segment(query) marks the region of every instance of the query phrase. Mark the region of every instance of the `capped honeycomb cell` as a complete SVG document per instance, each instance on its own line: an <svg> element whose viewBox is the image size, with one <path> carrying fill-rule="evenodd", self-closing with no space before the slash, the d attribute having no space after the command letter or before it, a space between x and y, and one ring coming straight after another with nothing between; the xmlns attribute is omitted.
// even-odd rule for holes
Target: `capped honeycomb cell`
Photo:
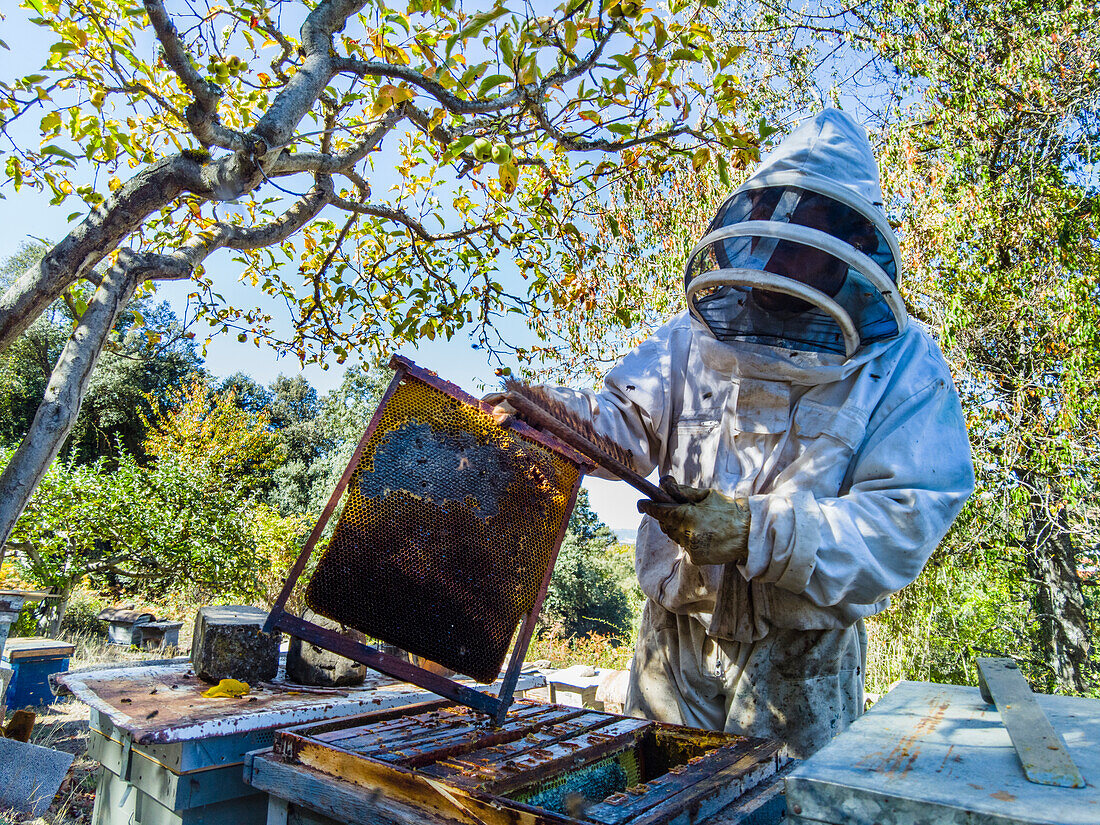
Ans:
<svg viewBox="0 0 1100 825"><path fill-rule="evenodd" d="M581 470L573 461L532 438L498 425L488 414L441 389L406 373L382 407L376 428L363 449L345 494L343 511L330 542L311 577L305 593L306 604L315 612L487 684L497 678L518 623L534 606L569 513Z"/></svg>

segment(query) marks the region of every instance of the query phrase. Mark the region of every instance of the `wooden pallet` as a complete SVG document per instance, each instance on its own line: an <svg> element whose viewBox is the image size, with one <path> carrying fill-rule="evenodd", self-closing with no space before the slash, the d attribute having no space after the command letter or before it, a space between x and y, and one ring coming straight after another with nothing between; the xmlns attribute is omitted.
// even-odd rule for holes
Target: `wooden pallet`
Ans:
<svg viewBox="0 0 1100 825"><path fill-rule="evenodd" d="M363 794L420 814L409 821L454 821L476 825L514 825L519 822L570 825L583 823L656 825L678 821L697 821L713 814L776 773L788 760L779 742L696 730L572 707L526 702L517 703L499 728L487 727L484 718L465 707L443 700L409 708L373 713L328 723L303 725L276 733L272 758L354 784ZM642 781L599 799L570 799L567 810L552 810L519 801L530 793L611 758L628 760Z"/></svg>

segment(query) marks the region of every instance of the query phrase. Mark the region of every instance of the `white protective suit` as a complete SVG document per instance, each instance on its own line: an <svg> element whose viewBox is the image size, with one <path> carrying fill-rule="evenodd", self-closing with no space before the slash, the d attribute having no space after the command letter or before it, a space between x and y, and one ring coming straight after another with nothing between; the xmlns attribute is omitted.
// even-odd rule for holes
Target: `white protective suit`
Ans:
<svg viewBox="0 0 1100 825"><path fill-rule="evenodd" d="M647 601L631 675L628 711L659 720L782 739L796 756L809 756L862 711L866 638L861 620L888 607L889 595L914 580L973 489L974 478L962 407L937 344L906 317L895 289L898 249L881 208L877 168L864 131L844 113L829 109L795 131L762 164L740 193L775 184L830 194L874 222L877 239L841 255L853 264L844 284L821 299L855 307L838 323L835 305L813 313L781 313L782 329L758 328L730 314L718 323L721 300L735 312L762 314L751 290L774 285L760 260L771 251L757 240L741 255L707 252L718 275L696 262L708 239L693 254L687 286L691 311L673 318L610 371L600 392L554 388L552 392L633 454L639 473L656 469L682 483L747 498L751 515L746 562L697 567L648 515L639 526L635 567ZM817 291L797 285L778 289L817 304ZM721 212L707 239L745 233L723 228ZM710 307L693 303L701 294Z"/></svg>

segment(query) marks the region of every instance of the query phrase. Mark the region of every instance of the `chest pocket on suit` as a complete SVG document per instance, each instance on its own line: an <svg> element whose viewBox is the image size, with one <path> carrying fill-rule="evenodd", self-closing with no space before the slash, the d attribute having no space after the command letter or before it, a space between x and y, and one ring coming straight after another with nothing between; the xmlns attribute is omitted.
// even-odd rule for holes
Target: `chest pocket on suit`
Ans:
<svg viewBox="0 0 1100 825"><path fill-rule="evenodd" d="M853 456L862 444L866 431L868 417L866 413L848 408L834 408L804 397L799 402L793 414L790 462L777 480L779 484L797 479L799 487L812 490L818 496L834 497L842 493L840 487L846 475Z"/></svg>
<svg viewBox="0 0 1100 825"><path fill-rule="evenodd" d="M682 416L674 425L672 437L673 441L669 457L669 471L678 482L697 485L702 482L710 483L714 473L715 458L717 453L719 433L719 418L716 412L706 411Z"/></svg>

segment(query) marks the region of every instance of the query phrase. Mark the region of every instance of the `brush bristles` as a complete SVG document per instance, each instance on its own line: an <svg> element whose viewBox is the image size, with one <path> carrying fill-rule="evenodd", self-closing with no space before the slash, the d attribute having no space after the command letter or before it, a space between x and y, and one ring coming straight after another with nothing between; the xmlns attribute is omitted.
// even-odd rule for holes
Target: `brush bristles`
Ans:
<svg viewBox="0 0 1100 825"><path fill-rule="evenodd" d="M634 462L632 453L602 434L598 433L588 420L578 415L568 406L547 392L540 386L531 386L514 379L505 379L505 390L519 394L527 398L574 432L591 442L613 458L628 467L633 468Z"/></svg>

